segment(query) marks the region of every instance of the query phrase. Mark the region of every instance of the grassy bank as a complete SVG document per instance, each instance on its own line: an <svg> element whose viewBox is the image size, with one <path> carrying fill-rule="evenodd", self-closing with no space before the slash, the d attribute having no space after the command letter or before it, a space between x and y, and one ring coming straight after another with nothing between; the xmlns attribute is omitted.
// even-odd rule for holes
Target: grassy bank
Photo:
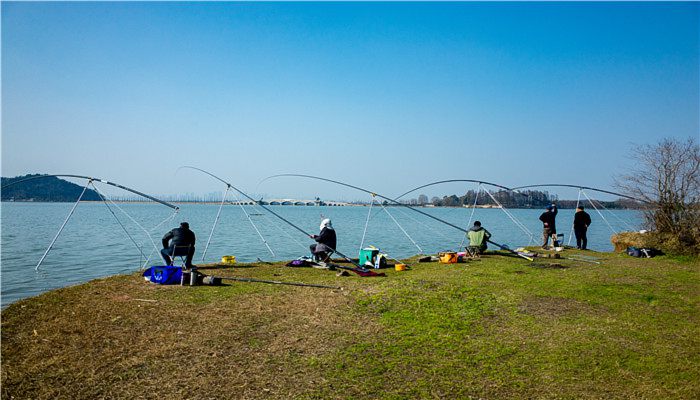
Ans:
<svg viewBox="0 0 700 400"><path fill-rule="evenodd" d="M402 272L388 271L388 278L337 277L332 271L285 268L281 264L202 270L208 274L340 285L340 290L243 283L219 287L158 286L146 283L136 274L98 280L15 303L2 312L2 398L392 398L699 398L700 392L700 262L695 258L636 259L616 254L568 251L598 258L600 265L569 260L540 260L535 263L494 254L465 264L413 264L413 270Z"/></svg>

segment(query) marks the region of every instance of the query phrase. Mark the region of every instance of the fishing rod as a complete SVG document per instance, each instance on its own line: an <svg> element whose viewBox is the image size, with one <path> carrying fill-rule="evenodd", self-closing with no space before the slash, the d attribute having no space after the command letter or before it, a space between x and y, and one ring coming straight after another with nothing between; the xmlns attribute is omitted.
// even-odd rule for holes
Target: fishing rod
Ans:
<svg viewBox="0 0 700 400"><path fill-rule="evenodd" d="M425 184L410 190L406 192L395 198L396 201L403 197L420 189L428 187L446 183L461 182L468 182L473 183L484 184L496 187L503 189L507 191L511 191L524 196L528 195L515 191L514 189L501 185L494 183L484 181L480 180L464 179L453 179L449 180L443 180Z"/></svg>
<svg viewBox="0 0 700 400"><path fill-rule="evenodd" d="M51 177L63 177L85 179L88 181L66 218L34 269L37 271L50 252L83 197L90 184L97 190L97 188L94 184L95 181L110 185L130 192L151 200L171 208L177 212L179 207L166 202L141 192L116 183L101 179L87 176L68 174L48 174L29 177L10 182L0 187L1 190L14 185L36 179ZM133 238L126 231L124 227L114 213L110 210L124 230L127 235L133 242ZM98 191L98 194L109 208L102 193ZM142 254L141 249L137 246ZM150 236L151 235L146 232Z"/></svg>
<svg viewBox="0 0 700 400"><path fill-rule="evenodd" d="M498 247L502 250L510 252L511 254L515 254L521 257L530 261L534 261L534 259L519 252L514 251L509 248L507 247L509 246L499 244L490 240L486 240L487 242L492 244Z"/></svg>
<svg viewBox="0 0 700 400"><path fill-rule="evenodd" d="M625 198L644 203L649 204L653 204L648 201L635 198L634 197L619 193L595 188L577 185L561 184L538 184L536 185L530 185L515 187L510 189L517 192L521 189L531 188L538 187L566 187L575 188L581 190L591 190L608 194L614 195Z"/></svg>
<svg viewBox="0 0 700 400"><path fill-rule="evenodd" d="M0 189L4 189L7 187L17 184L36 179L51 177L64 177L84 179L94 182L98 182L113 186L130 192L151 200L176 210L180 209L179 207L146 194L119 184L98 178L86 176L66 174L52 174L48 175L42 175L29 177L8 183L2 186Z"/></svg>
<svg viewBox="0 0 700 400"><path fill-rule="evenodd" d="M343 289L340 287L323 285L315 284L311 284L295 282L290 282L267 280L263 280L251 278L227 277L221 277L222 280L229 280L245 282L254 283L263 283L285 285L321 288L341 290Z"/></svg>
<svg viewBox="0 0 700 400"><path fill-rule="evenodd" d="M304 230L293 223L259 202L247 194L237 188L228 182L217 176L203 169L191 166L183 166L177 169L186 168L196 170L208 175L217 180L225 184L229 187L233 189L240 194L250 200L258 204L262 208L275 216L291 226L300 232L309 237L313 236ZM334 252L352 264L359 268L364 269L364 268L347 256L335 249L330 249Z"/></svg>
<svg viewBox="0 0 700 400"><path fill-rule="evenodd" d="M269 179L280 177L300 177L319 180L337 184L343 186L355 189L369 194L383 199L392 203L412 210L437 221L452 227L464 233L468 233L468 231L459 226L453 224L432 215L410 206L399 202L395 200L372 191L349 184L325 178L315 176L300 174L279 174L277 175L270 176L262 180L261 183ZM507 250L529 260L530 258L511 250Z"/></svg>

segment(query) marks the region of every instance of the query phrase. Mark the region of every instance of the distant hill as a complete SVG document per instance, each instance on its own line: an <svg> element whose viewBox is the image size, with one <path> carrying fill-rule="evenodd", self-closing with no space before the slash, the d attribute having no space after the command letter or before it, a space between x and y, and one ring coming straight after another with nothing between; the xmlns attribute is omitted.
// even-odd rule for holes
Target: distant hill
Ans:
<svg viewBox="0 0 700 400"><path fill-rule="evenodd" d="M43 177L45 178L33 179L20 183L18 183L2 189L1 196L1 201L23 201L46 202L75 202L80 195L84 187L56 177ZM1 185L4 186L7 184L29 178L43 176L40 174L28 175L11 178L1 177ZM89 188L83 196L82 200L89 201L100 201L101 199L97 192Z"/></svg>

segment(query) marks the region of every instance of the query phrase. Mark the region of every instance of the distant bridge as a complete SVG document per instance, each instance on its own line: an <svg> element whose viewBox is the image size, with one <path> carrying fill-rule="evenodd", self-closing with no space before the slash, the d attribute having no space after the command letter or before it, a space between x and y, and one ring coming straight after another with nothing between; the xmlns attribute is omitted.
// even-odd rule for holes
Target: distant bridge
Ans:
<svg viewBox="0 0 700 400"><path fill-rule="evenodd" d="M296 206L348 206L353 205L347 202L329 201L315 200L293 199L286 198L284 199L278 199L260 200L256 202L250 201L233 201L229 204L238 205L253 205L257 204L264 205L273 205Z"/></svg>

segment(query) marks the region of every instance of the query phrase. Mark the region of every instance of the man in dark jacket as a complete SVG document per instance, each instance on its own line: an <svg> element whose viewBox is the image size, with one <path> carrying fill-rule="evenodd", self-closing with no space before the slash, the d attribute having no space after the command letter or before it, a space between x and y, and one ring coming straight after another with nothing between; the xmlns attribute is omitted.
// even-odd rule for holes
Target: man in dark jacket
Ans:
<svg viewBox="0 0 700 400"><path fill-rule="evenodd" d="M576 237L577 249L586 250L587 244L587 229L591 223L591 218L589 214L585 212L583 206L578 206L575 215L573 224L575 236Z"/></svg>
<svg viewBox="0 0 700 400"><path fill-rule="evenodd" d="M322 261L335 251L337 243L336 233L335 232L330 219L325 219L321 222L319 235L311 235L309 236L318 243L310 245L310 249L314 259Z"/></svg>
<svg viewBox="0 0 700 400"><path fill-rule="evenodd" d="M538 218L543 222L543 243L542 248L546 249L548 245L549 238L553 236L552 240L554 245L556 241L556 230L555 219L558 212L556 205L553 204L546 207L546 211Z"/></svg>
<svg viewBox="0 0 700 400"><path fill-rule="evenodd" d="M190 231L188 222L182 222L179 228L175 228L168 232L162 239L163 248L161 251L161 255L167 266L173 264L173 257L186 255L185 268L192 268L192 259L194 254L196 238L194 232Z"/></svg>

